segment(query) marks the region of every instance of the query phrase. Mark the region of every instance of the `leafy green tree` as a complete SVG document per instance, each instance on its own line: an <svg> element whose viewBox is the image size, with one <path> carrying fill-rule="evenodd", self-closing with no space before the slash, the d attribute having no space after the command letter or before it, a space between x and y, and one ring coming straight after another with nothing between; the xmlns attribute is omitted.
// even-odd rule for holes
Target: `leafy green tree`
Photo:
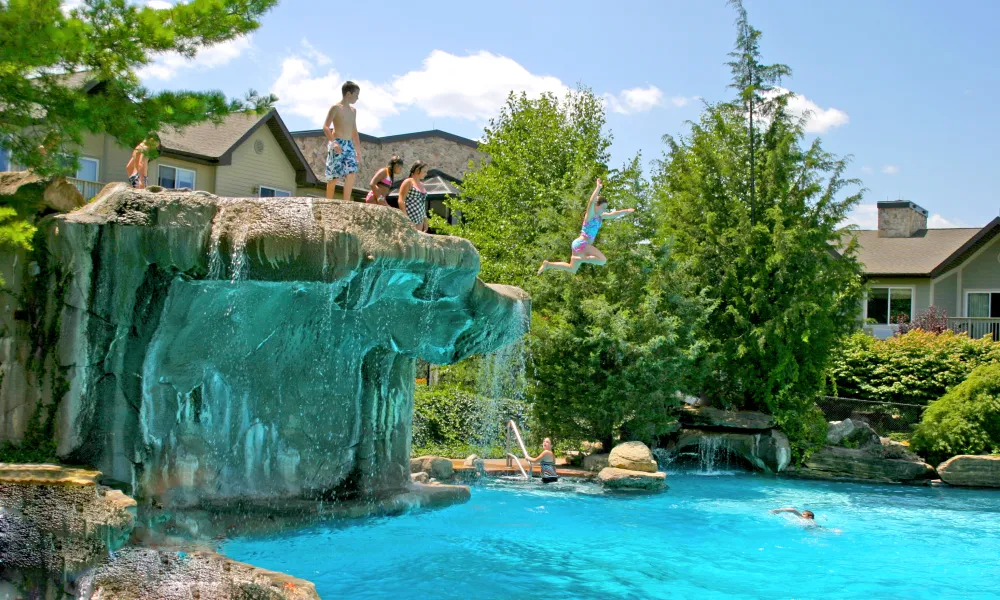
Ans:
<svg viewBox="0 0 1000 600"><path fill-rule="evenodd" d="M524 95L511 94L498 116L486 128L480 147L491 159L467 173L461 186L461 196L450 201L451 210L461 212L461 223L452 226L439 219L432 223L436 230L470 239L479 251L482 261L482 278L487 281L519 285L533 275L542 259L540 239L557 231L565 235L562 198L584 181L591 186L595 178L606 173L611 136L603 131L605 119L602 101L589 90L580 89L561 100L549 93L533 100ZM589 189L577 196L577 216L582 215Z"/></svg>
<svg viewBox="0 0 1000 600"><path fill-rule="evenodd" d="M218 120L235 111L268 109L276 98L249 93L244 101L228 101L221 92L152 92L142 87L134 71L166 52L176 52L192 58L198 50L248 33L259 27L259 19L278 0L193 0L160 10L119 0L86 0L82 6L64 14L59 0L7 0L0 3L0 27L4 38L0 48L0 139L15 161L43 174L72 172L75 168L75 151L86 132L109 134L130 145L165 126L181 127L209 119Z"/></svg>
<svg viewBox="0 0 1000 600"><path fill-rule="evenodd" d="M653 236L654 221L649 211L649 184L642 178L638 156L618 174L618 192L608 195L614 208L634 206L638 209L633 218L606 224L597 243L609 258L606 267L585 266L575 275L555 272L533 280L528 288L532 295L534 311L530 340L534 383L534 415L539 431L569 440L599 440L609 449L615 440L637 439L649 442L671 429L680 400L677 392L696 389L703 348L696 337L709 312L710 303L696 293L677 270L665 245L648 243ZM574 217L572 225L578 229L581 212L577 201L566 200L563 212ZM549 252L565 254L572 230L563 230L559 244Z"/></svg>
<svg viewBox="0 0 1000 600"><path fill-rule="evenodd" d="M745 86L736 101L708 106L683 138L665 137L668 149L654 177L660 241L672 240L676 256L697 285L718 306L706 327L714 374L705 380L704 394L728 407L762 409L774 414L800 456L822 441L826 423L813 402L822 389L830 354L838 340L853 329L862 293L861 267L856 257L856 243L842 232L839 226L861 197L861 192L847 193L860 182L843 177L848 162L825 151L818 139L806 144L804 122L787 111L787 95L770 94L766 84L789 71L783 66L761 67L756 41L760 33L748 26L740 4L738 59L732 62L734 87ZM753 114L764 115L749 126ZM750 99L757 103L753 112L749 110Z"/></svg>

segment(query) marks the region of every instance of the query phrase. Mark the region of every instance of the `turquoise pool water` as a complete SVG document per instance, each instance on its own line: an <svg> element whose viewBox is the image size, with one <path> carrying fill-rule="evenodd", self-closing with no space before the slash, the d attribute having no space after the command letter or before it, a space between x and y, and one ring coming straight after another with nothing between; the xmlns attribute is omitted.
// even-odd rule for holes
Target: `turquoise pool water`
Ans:
<svg viewBox="0 0 1000 600"><path fill-rule="evenodd" d="M398 517L334 522L267 539L241 538L228 541L222 550L230 557L311 580L323 598L460 598L464 599L645 598L707 599L712 598L887 599L1000 598L1000 492L807 482L750 475L708 476L673 474L668 477L670 489L660 496L609 497L592 484L560 483L550 487L494 481L474 488L470 503ZM794 518L768 514L769 509L788 505L813 510L824 529L805 529Z"/></svg>

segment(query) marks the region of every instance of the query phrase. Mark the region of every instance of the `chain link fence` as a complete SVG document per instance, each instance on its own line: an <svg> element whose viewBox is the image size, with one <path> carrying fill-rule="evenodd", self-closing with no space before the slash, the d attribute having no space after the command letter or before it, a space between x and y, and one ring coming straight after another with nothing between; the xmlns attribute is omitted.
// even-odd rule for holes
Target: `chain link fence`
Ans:
<svg viewBox="0 0 1000 600"><path fill-rule="evenodd" d="M915 425L919 423L926 408L926 405L883 402L858 399L826 396L821 399L817 403L828 421L840 421L849 418L853 421L861 420L869 424L880 436L887 437L891 434L907 434L911 433Z"/></svg>

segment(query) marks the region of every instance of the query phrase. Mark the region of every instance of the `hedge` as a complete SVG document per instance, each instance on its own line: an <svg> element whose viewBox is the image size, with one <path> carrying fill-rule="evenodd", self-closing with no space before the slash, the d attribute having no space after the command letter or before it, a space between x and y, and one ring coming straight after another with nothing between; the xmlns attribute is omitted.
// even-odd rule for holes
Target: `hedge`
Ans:
<svg viewBox="0 0 1000 600"><path fill-rule="evenodd" d="M1000 363L1000 344L988 338L973 340L964 335L952 332L932 333L921 330L914 330L880 341L862 332L847 337L832 357L832 365L830 370L831 392L835 396L885 402L927 404L941 397L964 380L977 366Z"/></svg>
<svg viewBox="0 0 1000 600"><path fill-rule="evenodd" d="M499 458L503 456L505 423L512 418L522 425L526 422L527 405L521 401L502 398L496 401L474 393L459 385L438 385L434 386L418 385L415 391L412 454L417 455L435 454L458 458L474 453L484 457Z"/></svg>

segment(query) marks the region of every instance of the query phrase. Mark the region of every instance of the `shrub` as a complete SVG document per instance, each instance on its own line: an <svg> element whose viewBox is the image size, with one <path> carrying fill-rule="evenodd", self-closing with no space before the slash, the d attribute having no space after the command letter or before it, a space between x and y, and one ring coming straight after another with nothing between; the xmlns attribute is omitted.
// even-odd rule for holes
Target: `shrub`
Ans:
<svg viewBox="0 0 1000 600"><path fill-rule="evenodd" d="M439 454L457 458L476 453L482 457L503 457L504 425L511 417L520 423L525 423L526 404L521 401L503 398L497 401L495 406L490 398L476 394L461 385L446 384L435 386L416 386L414 398L414 407L412 451L413 455L428 454Z"/></svg>
<svg viewBox="0 0 1000 600"><path fill-rule="evenodd" d="M846 338L833 355L830 376L834 395L847 398L857 398L881 402L894 402L926 404L939 398L963 381L974 369L982 365L1000 363L1000 345L987 338L976 340L969 339L966 335L948 331L938 334L918 329L882 341L860 332Z"/></svg>
<svg viewBox="0 0 1000 600"><path fill-rule="evenodd" d="M947 322L947 313L945 309L932 306L925 311L917 315L912 321L908 321L905 315L901 314L897 320L899 327L897 331L897 335L902 335L917 329L932 333L939 334L949 330Z"/></svg>
<svg viewBox="0 0 1000 600"><path fill-rule="evenodd" d="M980 367L973 371L966 380L929 406L914 433L910 444L916 451L924 455L935 464L957 454L985 454L1000 451L1000 363Z"/></svg>

